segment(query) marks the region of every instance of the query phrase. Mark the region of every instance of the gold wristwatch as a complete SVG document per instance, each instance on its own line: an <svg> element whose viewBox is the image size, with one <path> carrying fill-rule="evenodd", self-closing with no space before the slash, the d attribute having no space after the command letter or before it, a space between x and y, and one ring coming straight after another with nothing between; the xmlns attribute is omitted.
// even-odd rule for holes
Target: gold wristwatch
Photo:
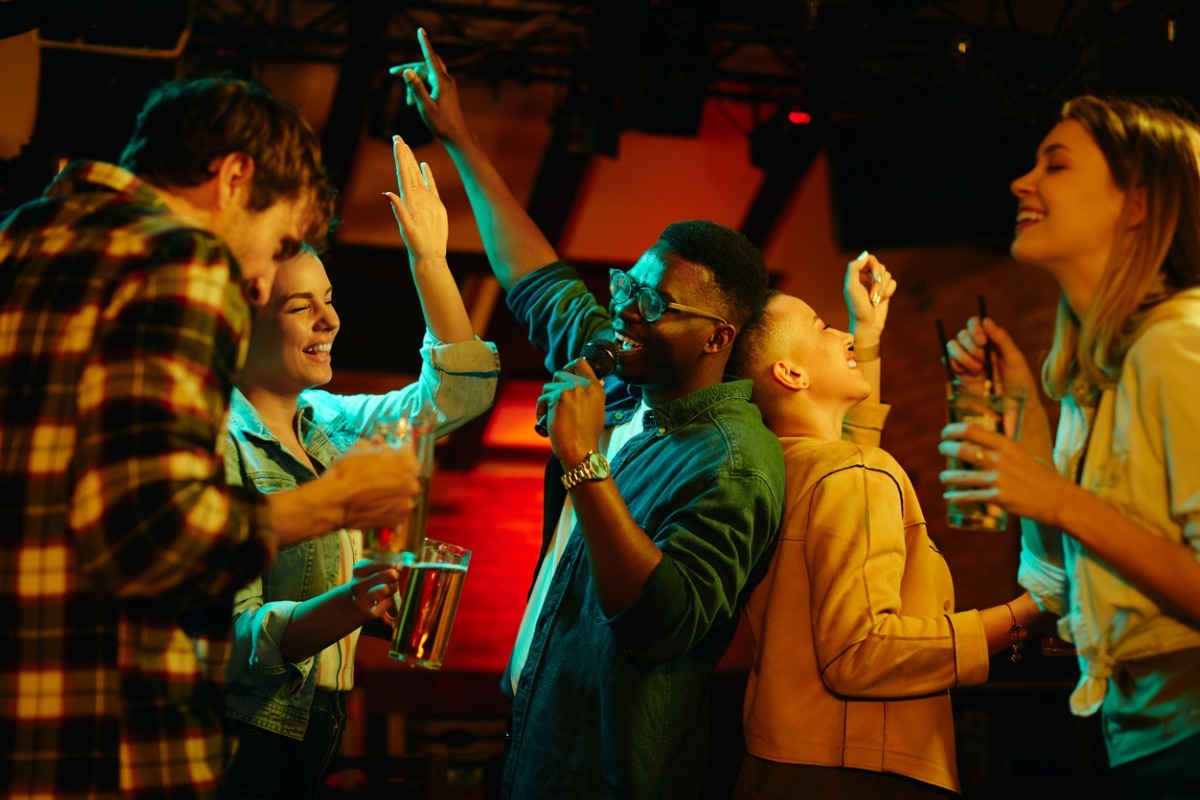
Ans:
<svg viewBox="0 0 1200 800"><path fill-rule="evenodd" d="M609 463L603 455L594 451L588 451L583 460L576 466L566 472L561 478L564 487L569 490L584 481L599 481L607 479L611 476Z"/></svg>

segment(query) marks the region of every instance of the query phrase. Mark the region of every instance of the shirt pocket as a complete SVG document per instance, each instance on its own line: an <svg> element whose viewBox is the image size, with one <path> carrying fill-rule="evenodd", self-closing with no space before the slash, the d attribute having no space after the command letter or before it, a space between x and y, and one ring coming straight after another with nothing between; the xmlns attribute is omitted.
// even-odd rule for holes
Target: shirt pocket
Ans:
<svg viewBox="0 0 1200 800"><path fill-rule="evenodd" d="M251 470L245 475L250 486L260 493L267 494L296 488L297 484L294 478L287 473L275 470Z"/></svg>

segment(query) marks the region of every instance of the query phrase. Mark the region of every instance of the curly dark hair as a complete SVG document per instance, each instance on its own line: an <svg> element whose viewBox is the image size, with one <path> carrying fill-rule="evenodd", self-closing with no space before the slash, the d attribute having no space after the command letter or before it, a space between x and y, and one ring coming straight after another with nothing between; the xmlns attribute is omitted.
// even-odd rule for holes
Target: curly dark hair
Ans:
<svg viewBox="0 0 1200 800"><path fill-rule="evenodd" d="M259 212L282 200L308 199L310 222L305 239L320 247L328 233L334 217L334 193L322 164L318 137L296 108L257 83L240 78L212 77L172 81L154 89L139 115L132 136L120 159L121 166L159 186L192 187L213 178L212 160L233 153L241 153L253 160L254 168L249 208Z"/></svg>
<svg viewBox="0 0 1200 800"><path fill-rule="evenodd" d="M704 266L712 272L724 306L724 316L739 327L761 309L766 299L768 288L768 271L762 254L743 234L720 224L702 220L689 220L670 224L660 233L659 241L671 251L687 261Z"/></svg>

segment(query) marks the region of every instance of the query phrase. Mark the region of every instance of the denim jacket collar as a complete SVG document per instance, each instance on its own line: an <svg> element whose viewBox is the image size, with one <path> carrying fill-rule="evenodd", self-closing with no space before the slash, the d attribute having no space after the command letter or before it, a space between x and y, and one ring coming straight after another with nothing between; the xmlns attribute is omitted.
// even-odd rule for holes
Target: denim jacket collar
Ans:
<svg viewBox="0 0 1200 800"><path fill-rule="evenodd" d="M646 427L656 427L660 434L667 434L692 422L711 408L713 404L732 398L750 400L753 382L747 379L731 378L717 384L700 389L660 406L650 408L645 421ZM640 387L629 385L614 376L607 379L606 427L613 427L627 420L644 397Z"/></svg>
<svg viewBox="0 0 1200 800"><path fill-rule="evenodd" d="M230 428L248 441L256 441L259 447L268 446L286 452L282 445L266 425L255 408L236 386L232 393L230 412ZM308 455L320 463L323 467L327 467L340 455L340 451L314 423L314 408L302 393L299 399L296 419L301 443Z"/></svg>
<svg viewBox="0 0 1200 800"><path fill-rule="evenodd" d="M699 389L659 407L652 407L653 423L663 433L668 433L676 429L689 424L711 408L713 404L733 398L750 400L753 382L745 378L725 381Z"/></svg>

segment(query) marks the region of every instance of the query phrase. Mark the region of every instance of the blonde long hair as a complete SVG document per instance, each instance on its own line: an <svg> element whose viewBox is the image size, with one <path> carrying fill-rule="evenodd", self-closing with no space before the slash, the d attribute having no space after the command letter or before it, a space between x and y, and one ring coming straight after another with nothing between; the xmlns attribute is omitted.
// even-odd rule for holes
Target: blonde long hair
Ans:
<svg viewBox="0 0 1200 800"><path fill-rule="evenodd" d="M1073 393L1082 400L1115 383L1125 356L1148 312L1173 295L1200 283L1200 127L1177 114L1144 101L1081 96L1066 103L1060 117L1080 122L1101 149L1117 186L1128 194L1123 216L1131 214L1130 198L1139 187L1145 191L1145 220L1135 230L1128 245L1114 248L1094 300L1081 319L1068 304L1064 295L1060 298L1054 340L1042 370L1044 389L1056 400Z"/></svg>

